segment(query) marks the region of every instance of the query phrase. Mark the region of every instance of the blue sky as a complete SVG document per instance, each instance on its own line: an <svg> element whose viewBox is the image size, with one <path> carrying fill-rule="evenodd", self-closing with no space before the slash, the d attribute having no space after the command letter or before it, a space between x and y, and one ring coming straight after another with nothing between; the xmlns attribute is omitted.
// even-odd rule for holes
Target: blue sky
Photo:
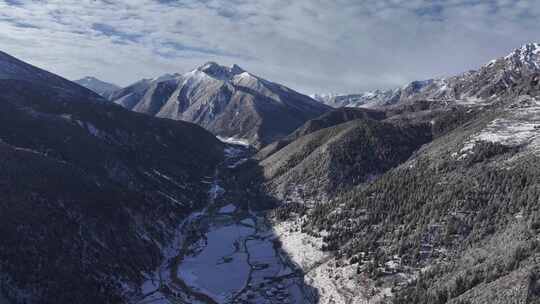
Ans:
<svg viewBox="0 0 540 304"><path fill-rule="evenodd" d="M526 42L540 41L540 1L534 0L258 0L37 0L0 0L0 49L22 59L72 79L90 75L122 85L166 73L186 72L210 60L229 65L235 63L249 71L306 93L323 92L357 92L370 89L401 86L412 80L450 75L476 68L494 58L502 56Z"/></svg>

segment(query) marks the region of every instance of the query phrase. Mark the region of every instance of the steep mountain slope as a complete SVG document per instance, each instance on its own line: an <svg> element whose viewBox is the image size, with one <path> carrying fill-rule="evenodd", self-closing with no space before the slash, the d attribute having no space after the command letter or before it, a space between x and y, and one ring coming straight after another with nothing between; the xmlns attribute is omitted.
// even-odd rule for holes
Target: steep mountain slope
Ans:
<svg viewBox="0 0 540 304"><path fill-rule="evenodd" d="M454 100L458 102L473 102L486 101L493 97L501 94L516 85L522 82L525 77L540 71L540 44L534 43L529 43L517 49L505 57L494 60L483 66L478 71L471 71L457 76L435 80L429 85L425 87L418 93L407 98L423 99Z"/></svg>
<svg viewBox="0 0 540 304"><path fill-rule="evenodd" d="M205 205L209 184L203 183L223 159L223 144L211 134L200 127L189 123L158 119L126 110L75 84L9 57L2 56L10 62L0 61L0 143L0 277L0 293L16 303L120 303L135 298L143 292L143 284L160 264L164 254L163 250L176 236L176 228L189 213Z"/></svg>
<svg viewBox="0 0 540 304"><path fill-rule="evenodd" d="M539 273L534 267L540 255L538 233L540 178L538 138L540 138L538 108L538 100L531 97L523 97L505 106L494 109L423 148L415 157L366 186L360 186L325 206L321 205L308 215L306 226L325 233L326 249L338 251L337 255L345 259L381 286L394 288L397 303L486 303L506 303L512 299L525 303L529 295L527 291L531 283L530 279Z"/></svg>
<svg viewBox="0 0 540 304"><path fill-rule="evenodd" d="M139 104L153 104L147 99L159 101L156 107L151 107L148 114L155 115L167 100L170 96L171 93L161 94L157 94L153 97L151 92L146 96L147 92L152 91L152 88L157 88L161 82L175 82L174 80L181 75L175 74L174 75L166 74L153 79L143 79L125 88L118 90L111 95L109 99L115 103L129 109L132 109Z"/></svg>
<svg viewBox="0 0 540 304"><path fill-rule="evenodd" d="M398 106L383 111L357 108L339 108L325 114L318 118L309 121L285 138L269 145L259 151L254 157L259 161L272 193L283 200L291 199L298 196L300 191L303 198L312 200L329 197L342 190L371 180L403 162L422 145L449 132L456 127L473 119L483 109L458 106L433 109L425 108L424 103Z"/></svg>
<svg viewBox="0 0 540 304"><path fill-rule="evenodd" d="M327 197L319 196L313 201L310 191L320 191L329 178L320 172L304 179L281 179L275 168L291 162L279 155L294 155L290 159L302 163L310 158L286 152L289 146L300 146L300 139L285 146L260 163L267 174L272 195L287 198L287 202L273 212L283 246L297 252L299 261L312 265L307 276L317 285L326 288L331 296L323 295L321 303L343 302L446 303L536 303L539 297L540 217L540 77L534 50L528 45L474 72L468 73L445 82L453 87L449 92L432 89L439 81L423 86L424 92L393 105L378 109L385 112L387 118L380 123L414 126L428 125L433 141L422 146L404 162L369 180L363 179ZM309 167L318 168L314 164L324 165L323 159L332 155L332 150L325 150ZM307 250L314 250L326 258L316 260L300 255ZM290 184L300 190L295 196L283 191ZM348 148L341 153L352 154L358 150ZM362 171L354 173L354 177L362 177ZM376 139L382 135L374 132Z"/></svg>
<svg viewBox="0 0 540 304"><path fill-rule="evenodd" d="M326 113L319 117L308 121L292 133L286 137L266 146L258 152L255 158L261 160L266 158L277 151L300 137L322 129L334 126L348 121L362 118L369 119L380 120L385 117L385 112L364 109L348 108L340 108Z"/></svg>
<svg viewBox="0 0 540 304"><path fill-rule="evenodd" d="M316 198L320 195L332 195L341 190L362 182L368 181L406 160L418 147L431 139L430 128L425 126L397 126L369 119L357 119L302 136L265 159L260 163L264 170L264 175L266 179L272 180L271 187L277 187L272 190L281 199L301 194L305 197Z"/></svg>
<svg viewBox="0 0 540 304"><path fill-rule="evenodd" d="M88 76L81 79L75 80L74 82L91 90L107 99L109 99L111 95L115 92L121 88L114 84L102 81L94 77Z"/></svg>
<svg viewBox="0 0 540 304"><path fill-rule="evenodd" d="M103 101L103 99L97 94L83 87L54 74L48 72L21 61L14 57L0 51L0 80L9 79L31 82L34 83L54 87L65 95L73 97L83 97L86 99L98 100Z"/></svg>
<svg viewBox="0 0 540 304"><path fill-rule="evenodd" d="M380 111L365 109L342 108L340 109L333 110L307 122L290 134L287 138L292 139L296 139L302 136L330 127L353 120L359 119L374 120L382 120L386 118L386 114L384 112Z"/></svg>
<svg viewBox="0 0 540 304"><path fill-rule="evenodd" d="M230 138L245 139L255 146L260 147L287 135L306 121L325 113L329 108L307 97L281 85L273 83L253 75L236 66L226 67L210 62L186 74L166 76L155 80L144 80L116 93L111 97L114 102L132 110L160 117L193 122L202 126L219 136Z"/></svg>

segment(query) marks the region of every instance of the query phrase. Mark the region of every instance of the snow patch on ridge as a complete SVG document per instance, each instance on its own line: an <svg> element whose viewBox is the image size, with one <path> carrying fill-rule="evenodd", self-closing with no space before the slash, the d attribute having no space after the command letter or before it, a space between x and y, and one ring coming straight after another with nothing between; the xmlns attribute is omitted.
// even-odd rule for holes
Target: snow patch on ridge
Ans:
<svg viewBox="0 0 540 304"><path fill-rule="evenodd" d="M476 144L481 141L501 144L505 146L514 147L521 147L526 151L540 154L540 101L529 96L520 96L516 102L510 105L507 110L507 114L503 117L497 118L488 123L482 130L472 135L465 143L463 147L460 151L461 155L458 158L462 158L473 149Z"/></svg>
<svg viewBox="0 0 540 304"><path fill-rule="evenodd" d="M248 140L247 139L232 137L228 137L228 138L220 136L217 136L218 139L223 142L229 144L245 146L246 147L250 146L250 144Z"/></svg>

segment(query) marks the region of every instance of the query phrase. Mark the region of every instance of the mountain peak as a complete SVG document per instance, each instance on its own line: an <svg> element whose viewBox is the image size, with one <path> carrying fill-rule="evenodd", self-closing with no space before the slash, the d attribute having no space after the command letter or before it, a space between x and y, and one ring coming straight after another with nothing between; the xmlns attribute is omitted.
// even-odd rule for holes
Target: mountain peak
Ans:
<svg viewBox="0 0 540 304"><path fill-rule="evenodd" d="M220 79L229 79L237 75L246 72L242 68L235 64L229 67L221 65L215 62L210 61L201 66L196 70L203 72L208 75L215 78Z"/></svg>
<svg viewBox="0 0 540 304"><path fill-rule="evenodd" d="M540 43L528 43L516 49L504 58L505 60L509 61L517 67L525 66L531 68L540 69Z"/></svg>
<svg viewBox="0 0 540 304"><path fill-rule="evenodd" d="M198 68L198 70L199 70L206 73L223 72L227 71L228 70L226 66L223 66L215 62L211 61L210 61L208 62L207 62Z"/></svg>

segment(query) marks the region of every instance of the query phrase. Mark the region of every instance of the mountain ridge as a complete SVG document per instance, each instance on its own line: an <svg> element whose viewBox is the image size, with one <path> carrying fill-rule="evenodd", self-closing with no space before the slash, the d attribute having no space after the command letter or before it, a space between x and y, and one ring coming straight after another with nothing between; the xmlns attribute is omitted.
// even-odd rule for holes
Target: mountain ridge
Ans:
<svg viewBox="0 0 540 304"><path fill-rule="evenodd" d="M491 97L500 93L518 83L519 79L528 75L540 72L540 43L527 43L511 52L505 56L494 59L474 70L450 77L436 78L419 81L414 81L400 88L391 90L377 90L356 94L313 94L321 102L334 107L378 107L410 102L421 99L439 101L453 101L465 104L472 104L484 102L490 102Z"/></svg>
<svg viewBox="0 0 540 304"><path fill-rule="evenodd" d="M330 109L313 100L282 85L271 82L254 75L235 65L228 67L212 62L208 62L190 72L163 80L143 80L116 92L111 98L114 102L132 110L164 118L194 122L222 137L233 137L246 140L255 146L260 147L285 136L306 121L320 115Z"/></svg>
<svg viewBox="0 0 540 304"><path fill-rule="evenodd" d="M62 77L22 61L4 52L0 51L0 79L10 79L35 83L38 83L42 85L56 86L57 88L62 89L63 93L67 95L83 95L94 101L104 101L103 98L94 92L84 87L74 83Z"/></svg>
<svg viewBox="0 0 540 304"><path fill-rule="evenodd" d="M0 240L0 293L11 301L29 303L128 303L141 294L148 275L156 270L167 253L162 250L176 238L177 228L181 221L195 210L205 207L210 185L204 183L224 158L225 145L201 127L185 122L160 119L129 111L106 101L98 95L79 85L10 57L0 57L0 113ZM7 58L10 64L2 64L2 58Z"/></svg>

